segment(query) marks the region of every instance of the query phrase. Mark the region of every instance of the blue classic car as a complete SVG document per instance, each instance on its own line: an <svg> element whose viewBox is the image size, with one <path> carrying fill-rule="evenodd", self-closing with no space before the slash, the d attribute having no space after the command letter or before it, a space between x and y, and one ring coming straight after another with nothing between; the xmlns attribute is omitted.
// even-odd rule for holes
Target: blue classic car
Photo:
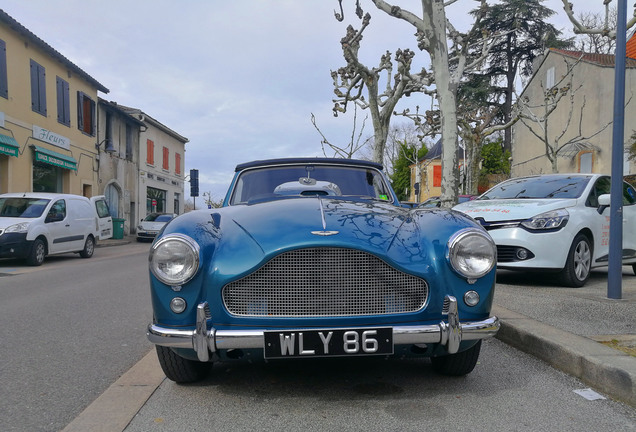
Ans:
<svg viewBox="0 0 636 432"><path fill-rule="evenodd" d="M148 329L148 339L155 344L161 366L168 379L181 383L203 379L214 361L243 358L288 359L329 356L414 355L430 357L433 369L446 375L463 375L472 371L478 360L482 339L496 335L500 321L490 314L494 294L496 247L486 231L472 219L458 212L439 209L414 209L401 206L379 164L355 160L318 158L297 158L259 161L238 165L222 208L189 212L170 221L151 247L149 267L154 319Z"/></svg>

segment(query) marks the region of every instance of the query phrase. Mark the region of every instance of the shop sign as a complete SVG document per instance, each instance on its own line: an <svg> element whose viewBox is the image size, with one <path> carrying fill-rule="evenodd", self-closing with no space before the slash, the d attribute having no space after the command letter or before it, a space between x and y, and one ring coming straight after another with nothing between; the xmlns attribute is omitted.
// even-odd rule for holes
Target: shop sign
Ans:
<svg viewBox="0 0 636 432"><path fill-rule="evenodd" d="M39 140L70 151L70 139L68 138L50 131L50 130L33 125L33 137Z"/></svg>
<svg viewBox="0 0 636 432"><path fill-rule="evenodd" d="M19 146L14 138L12 137L0 134L0 153L12 156L18 157L19 151Z"/></svg>

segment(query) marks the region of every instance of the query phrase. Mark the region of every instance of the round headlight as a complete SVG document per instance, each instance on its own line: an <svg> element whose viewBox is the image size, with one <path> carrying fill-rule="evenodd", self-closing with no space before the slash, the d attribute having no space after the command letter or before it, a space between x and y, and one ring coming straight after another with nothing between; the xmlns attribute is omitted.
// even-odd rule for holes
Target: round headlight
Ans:
<svg viewBox="0 0 636 432"><path fill-rule="evenodd" d="M174 286L184 284L194 277L199 267L199 249L198 245L194 240L187 236L179 234L173 234L162 238L153 245L151 249L149 259L151 272L162 282L168 285Z"/></svg>
<svg viewBox="0 0 636 432"><path fill-rule="evenodd" d="M453 269L461 275L467 278L472 279L482 277L492 270L496 262L496 247L490 236L483 232L473 229L467 228L456 233L449 239L448 246L448 258Z"/></svg>

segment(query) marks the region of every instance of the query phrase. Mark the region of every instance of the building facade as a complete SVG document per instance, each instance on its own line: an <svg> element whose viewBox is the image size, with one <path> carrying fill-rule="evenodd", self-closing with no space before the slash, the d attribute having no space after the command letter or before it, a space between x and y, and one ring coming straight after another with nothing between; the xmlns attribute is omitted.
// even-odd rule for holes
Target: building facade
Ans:
<svg viewBox="0 0 636 432"><path fill-rule="evenodd" d="M112 217L124 219L124 234L134 234L139 221L152 212L184 213L184 187L185 145L187 139L140 110L120 105L98 97L98 92L107 94L109 90L7 14L0 9L0 193L15 192L57 192L88 196L105 195Z"/></svg>
<svg viewBox="0 0 636 432"><path fill-rule="evenodd" d="M98 194L97 157L97 104L98 92L108 93L108 89L5 13L0 9L0 193L13 192L54 192L71 193L90 197Z"/></svg>
<svg viewBox="0 0 636 432"><path fill-rule="evenodd" d="M182 136L139 109L128 107L124 108L127 113L141 121L144 125L140 133L139 142L138 211L138 220L142 219L148 214L154 212L162 212L180 214L184 212L184 187L185 175L184 171L185 145L189 140Z"/></svg>
<svg viewBox="0 0 636 432"><path fill-rule="evenodd" d="M124 219L124 233L134 234L137 225L139 196L139 146L140 132L146 128L145 124L125 111L116 102L109 102L100 98L98 102L98 137L99 141L97 161L98 171L98 184L99 194L105 195L112 218Z"/></svg>
<svg viewBox="0 0 636 432"><path fill-rule="evenodd" d="M556 170L563 173L574 172L611 173L614 105L615 59L614 55L596 54L550 49L538 64L533 75L519 98L526 107L524 114L535 116L535 121L526 120L515 123L513 130L511 173L513 177L553 172L553 165L546 155L546 140L556 151ZM626 64L625 142L636 129L633 120L636 116L636 61L628 58ZM552 112L546 113L546 96L555 95L563 91L563 96ZM625 153L623 169L625 175L635 172L633 165Z"/></svg>

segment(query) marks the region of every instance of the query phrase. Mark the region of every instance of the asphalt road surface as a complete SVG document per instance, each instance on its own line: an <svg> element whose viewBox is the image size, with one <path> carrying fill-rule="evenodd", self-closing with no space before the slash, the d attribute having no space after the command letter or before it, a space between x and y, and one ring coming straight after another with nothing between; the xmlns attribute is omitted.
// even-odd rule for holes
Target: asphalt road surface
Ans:
<svg viewBox="0 0 636 432"><path fill-rule="evenodd" d="M41 267L29 267L18 261L0 260L0 326L2 330L2 342L0 346L0 431L58 431L72 420L124 372L142 358L151 347L145 336L145 329L152 316L148 284L147 263L149 244L135 244L122 247L97 248L92 259L83 259L74 254L48 258Z"/></svg>

